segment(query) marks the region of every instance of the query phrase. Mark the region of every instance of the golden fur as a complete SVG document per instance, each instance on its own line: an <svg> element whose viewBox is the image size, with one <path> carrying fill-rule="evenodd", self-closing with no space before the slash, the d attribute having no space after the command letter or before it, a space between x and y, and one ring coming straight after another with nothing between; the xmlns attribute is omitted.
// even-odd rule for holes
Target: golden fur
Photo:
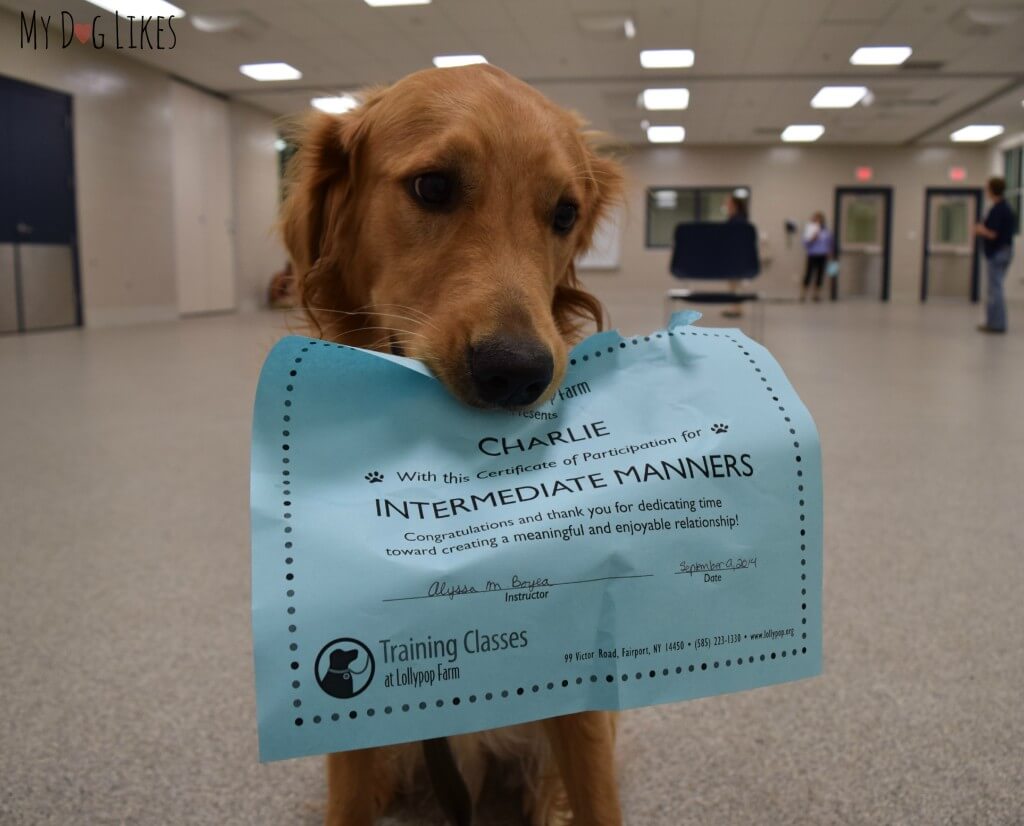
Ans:
<svg viewBox="0 0 1024 826"><path fill-rule="evenodd" d="M387 88L371 90L360 107L342 116L315 114L304 124L281 225L292 260L300 303L317 333L325 338L357 346L393 350L424 361L455 396L472 405L481 403L473 388L468 354L475 343L496 335L512 335L544 344L555 364L543 399L562 383L569 346L588 324L602 325L602 307L578 282L572 260L589 246L597 222L621 192L619 165L600 154L578 117L556 106L529 86L490 65L417 72ZM613 762L614 717L606 712L590 712L504 729L450 738L458 765L474 797L481 789L489 756L515 760L523 767L525 812L534 826L574 823L583 826L618 826L621 822ZM328 756L328 826L370 826L412 776L422 755L417 743L402 746L341 753ZM410 194L410 181L435 170L451 171L459 179L458 203L445 212L427 210ZM577 205L575 226L565 235L552 231L552 210L564 200Z"/></svg>

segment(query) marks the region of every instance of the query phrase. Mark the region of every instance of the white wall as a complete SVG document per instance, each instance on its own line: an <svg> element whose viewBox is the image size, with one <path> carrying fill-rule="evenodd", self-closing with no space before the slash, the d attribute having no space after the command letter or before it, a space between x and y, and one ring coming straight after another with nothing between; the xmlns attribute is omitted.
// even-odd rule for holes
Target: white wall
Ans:
<svg viewBox="0 0 1024 826"><path fill-rule="evenodd" d="M177 297L179 313L188 314L231 311L236 308L231 147L227 102L181 83L173 83L171 100L174 111L171 125L174 190L174 215Z"/></svg>
<svg viewBox="0 0 1024 826"><path fill-rule="evenodd" d="M245 311L265 306L268 281L272 274L282 269L287 261L287 254L276 232L279 191L277 151L274 146L277 134L274 120L264 112L242 103L233 102L228 105L231 128L233 197L236 229L235 234L235 255L239 309Z"/></svg>
<svg viewBox="0 0 1024 826"><path fill-rule="evenodd" d="M856 186L855 169L863 164L873 167L874 176L869 185L893 186L892 300L900 303L919 300L925 187L953 185L948 176L950 166L963 166L968 174L963 186L983 187L990 170L989 150L979 148L949 147L877 147L839 148L807 146L683 147L637 148L627 158L627 222L623 237L621 270L612 273L583 272L585 283L613 309L617 306L631 305L660 306L665 290L676 284L668 273L670 250L645 248L645 203L647 187L680 185L745 185L751 188L751 219L765 237L772 259L760 278L758 288L770 294L796 296L803 273L804 253L798 237L787 249L783 223L787 218L803 223L813 211L822 211L831 221L835 186Z"/></svg>
<svg viewBox="0 0 1024 826"><path fill-rule="evenodd" d="M0 10L0 74L73 95L77 209L83 312L88 327L178 318L173 229L173 183L171 125L174 114L171 78L115 51L80 48L19 49L19 16ZM236 272L243 306L252 306L256 278L268 279L284 260L284 252L267 239L277 204L277 170L268 159L273 151L273 118L257 109L232 104L232 148L244 148L244 158L232 158L232 170L245 179L233 182L234 204L247 204L234 215L235 244L247 251ZM265 255L263 273L255 256ZM247 200L265 199L258 205Z"/></svg>

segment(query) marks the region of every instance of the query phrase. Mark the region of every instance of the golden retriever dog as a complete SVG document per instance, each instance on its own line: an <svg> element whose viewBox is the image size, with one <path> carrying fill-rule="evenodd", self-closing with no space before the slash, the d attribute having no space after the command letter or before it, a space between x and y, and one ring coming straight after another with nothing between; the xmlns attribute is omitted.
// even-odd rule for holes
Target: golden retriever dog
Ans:
<svg viewBox="0 0 1024 826"><path fill-rule="evenodd" d="M369 91L360 107L340 116L316 114L304 123L282 218L283 233L292 261L299 301L316 333L329 340L401 354L423 361L456 397L469 405L521 410L549 398L563 380L569 346L589 323L602 326L602 305L579 286L573 259L588 248L597 223L622 190L619 166L600 152L578 118L503 71L484 65L420 71L386 88ZM588 712L437 741L328 755L328 826L370 826L425 763L442 807L456 824L469 824L491 758L514 761L523 771L524 812L532 826L619 826L621 819L614 765L614 716L606 712Z"/></svg>

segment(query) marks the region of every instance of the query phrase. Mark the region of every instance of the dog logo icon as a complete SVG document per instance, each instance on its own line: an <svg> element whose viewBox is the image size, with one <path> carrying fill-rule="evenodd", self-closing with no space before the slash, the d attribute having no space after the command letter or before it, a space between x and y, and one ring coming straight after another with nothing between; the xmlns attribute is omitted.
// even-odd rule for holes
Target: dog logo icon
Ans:
<svg viewBox="0 0 1024 826"><path fill-rule="evenodd" d="M325 645L318 654L314 665L315 677L322 690L330 696L340 699L351 699L362 693L372 682L375 671L375 662L372 653L364 643L353 638L344 637L333 640Z"/></svg>

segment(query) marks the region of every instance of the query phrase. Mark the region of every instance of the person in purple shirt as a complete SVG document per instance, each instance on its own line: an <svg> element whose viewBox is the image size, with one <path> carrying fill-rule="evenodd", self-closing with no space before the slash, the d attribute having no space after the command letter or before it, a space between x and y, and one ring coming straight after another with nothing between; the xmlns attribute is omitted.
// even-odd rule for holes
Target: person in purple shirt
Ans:
<svg viewBox="0 0 1024 826"><path fill-rule="evenodd" d="M811 221L806 227L803 241L807 254L806 269L800 296L801 303L805 301L813 280L813 301L821 301L821 291L828 259L833 255L833 238L826 226L825 217L822 212L816 212L811 216Z"/></svg>
<svg viewBox="0 0 1024 826"><path fill-rule="evenodd" d="M1005 333L1007 328L1006 306L1003 291L1003 282L1012 259L1013 247L1013 236L1017 230L1017 219L1003 196L1005 191L1004 178L994 177L987 182L987 192L992 205L983 223L978 223L974 230L976 235L983 239L983 243L987 274L986 301L986 322L978 327L981 332L992 333Z"/></svg>

